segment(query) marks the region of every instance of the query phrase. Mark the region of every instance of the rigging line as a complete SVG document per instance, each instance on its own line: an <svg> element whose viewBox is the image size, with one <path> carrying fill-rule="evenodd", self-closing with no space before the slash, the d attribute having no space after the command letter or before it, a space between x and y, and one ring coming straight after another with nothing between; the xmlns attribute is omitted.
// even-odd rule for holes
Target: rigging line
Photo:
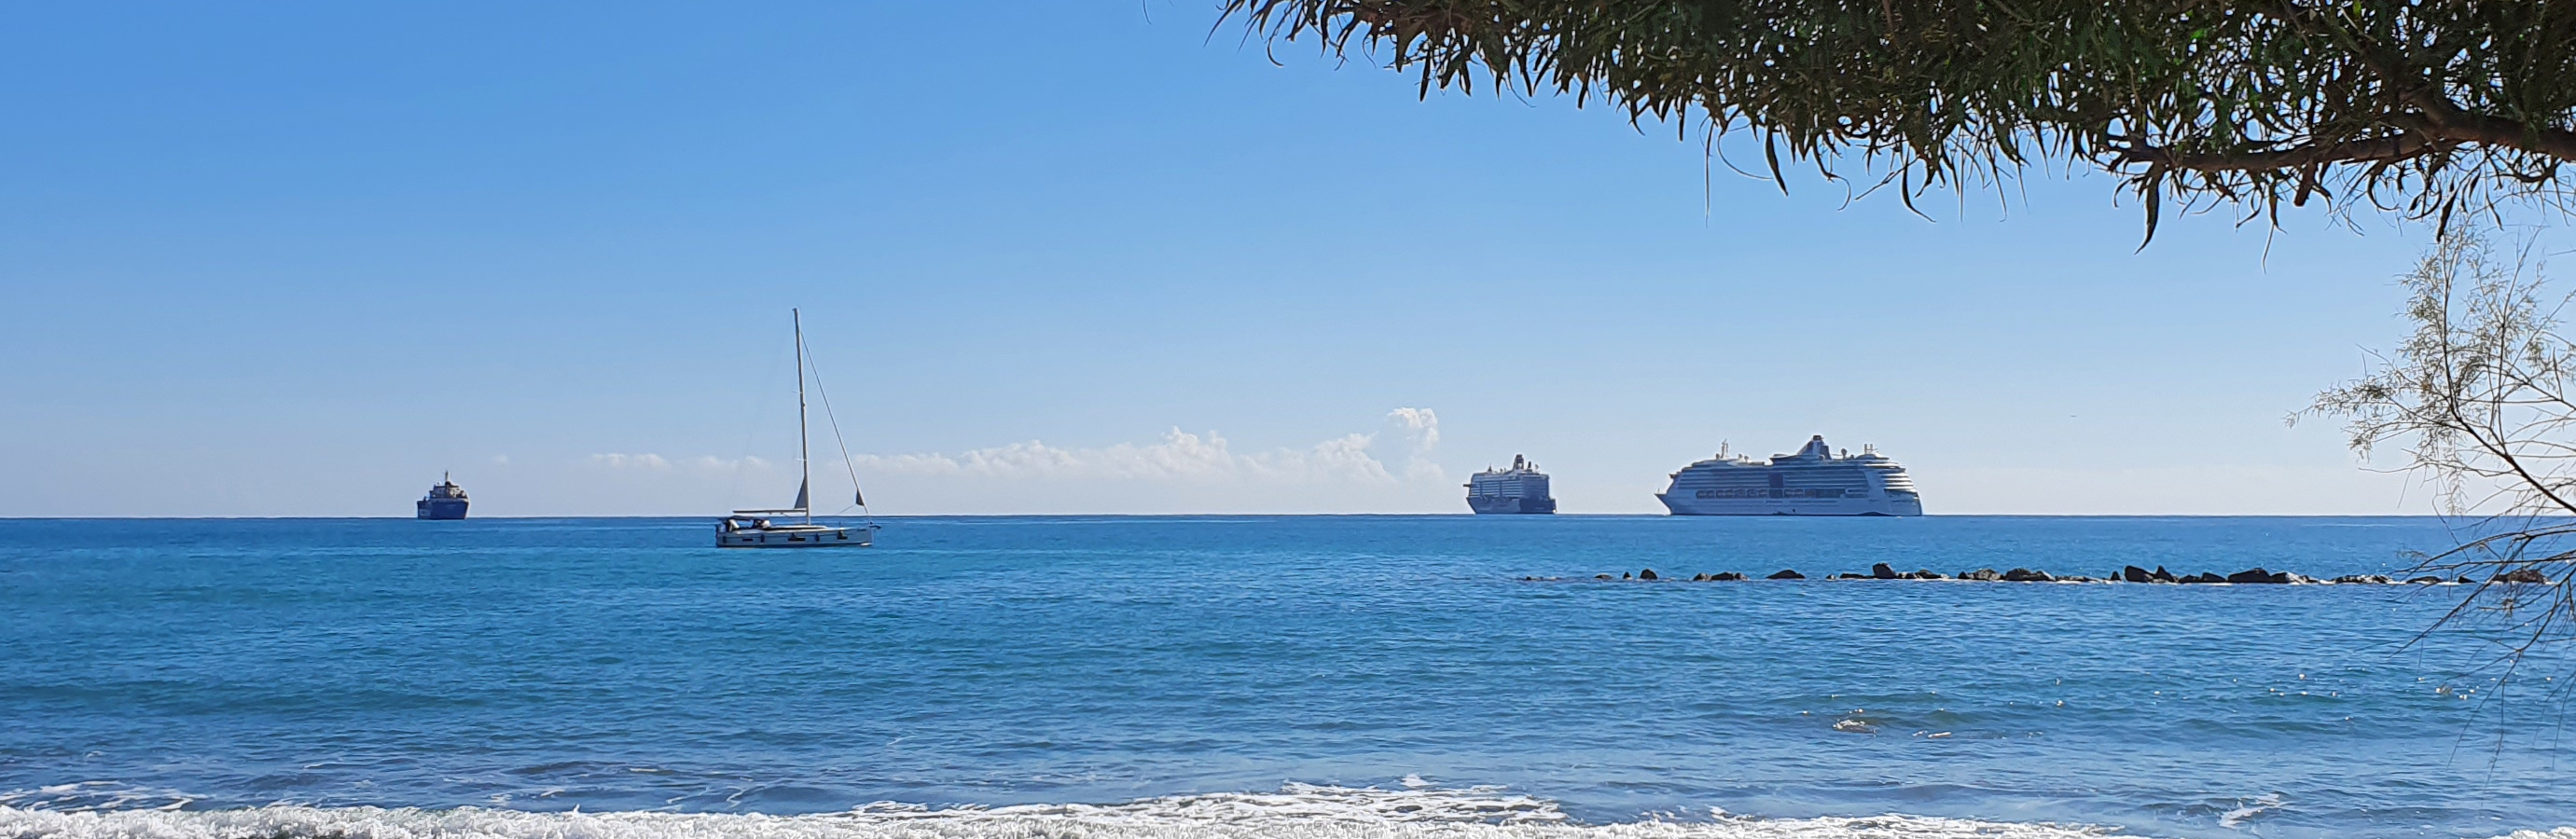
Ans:
<svg viewBox="0 0 2576 839"><path fill-rule="evenodd" d="M817 393L826 409L827 422L832 428L836 444L842 453L845 467L853 484L854 498L861 492L853 464L828 396L828 391L822 383L818 365L814 361L809 348L804 345L800 336L799 350L805 354L807 367L813 377ZM856 505L872 524L873 519L865 504Z"/></svg>

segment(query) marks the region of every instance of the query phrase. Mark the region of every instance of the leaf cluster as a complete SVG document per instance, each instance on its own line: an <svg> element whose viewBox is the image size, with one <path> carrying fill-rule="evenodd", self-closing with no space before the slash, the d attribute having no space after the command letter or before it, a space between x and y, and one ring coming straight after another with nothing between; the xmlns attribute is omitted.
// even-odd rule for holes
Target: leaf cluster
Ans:
<svg viewBox="0 0 2576 839"><path fill-rule="evenodd" d="M2443 237L2415 270L2404 278L2413 333L2367 375L2323 392L2302 415L2341 418L2353 449L2366 456L2387 443L2405 445L2403 468L2433 484L2446 513L2480 515L2480 535L2439 554L2423 557L2418 570L2473 575L2479 587L2442 621L2451 625L2473 615L2500 618L2524 635L2512 658L2540 643L2567 640L2576 627L2576 551L2566 548L2576 533L2576 445L2565 442L2576 437L2576 345L2562 333L2562 314L2572 298L2543 295L2544 283L2526 250L2507 258L2475 232L2454 232ZM2552 586L2516 585L2507 574L2534 574Z"/></svg>
<svg viewBox="0 0 2576 839"><path fill-rule="evenodd" d="M1549 91L1614 105L1637 122L1755 133L1774 180L1785 161L1810 163L1829 178L1855 160L1908 202L1930 189L2000 183L2034 164L2091 165L2117 174L2144 205L2150 239L2171 195L2186 212L2226 203L2277 223L2279 207L2322 200L2339 211L2359 206L2448 222L2454 211L2489 208L2499 196L2560 198L2561 168L2576 155L2576 2L2562 0L1681 0L1225 0L1226 17L1265 41L1316 40L1329 54L1376 56L1419 77L1421 90L1490 86L1532 94Z"/></svg>

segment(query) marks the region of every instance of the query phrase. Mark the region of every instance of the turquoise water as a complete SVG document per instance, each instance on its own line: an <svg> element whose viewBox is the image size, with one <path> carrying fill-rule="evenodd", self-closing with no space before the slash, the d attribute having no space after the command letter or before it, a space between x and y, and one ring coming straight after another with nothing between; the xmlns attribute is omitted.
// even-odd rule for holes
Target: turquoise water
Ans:
<svg viewBox="0 0 2576 839"><path fill-rule="evenodd" d="M2576 823L2576 747L2562 736L2565 659L2528 661L2513 684L2496 683L2494 638L2468 630L2409 644L2468 587L2055 585L1900 581L1673 583L1694 573L1998 567L2105 576L2128 564L2225 573L2257 565L2320 577L2395 570L2454 536L2432 519L1984 518L1842 520L1426 517L935 518L889 520L876 549L804 552L717 551L704 519L0 521L0 837L332 835L978 837L1480 836L1504 837L1939 836L2491 836ZM1597 582L1650 567L1667 582Z"/></svg>

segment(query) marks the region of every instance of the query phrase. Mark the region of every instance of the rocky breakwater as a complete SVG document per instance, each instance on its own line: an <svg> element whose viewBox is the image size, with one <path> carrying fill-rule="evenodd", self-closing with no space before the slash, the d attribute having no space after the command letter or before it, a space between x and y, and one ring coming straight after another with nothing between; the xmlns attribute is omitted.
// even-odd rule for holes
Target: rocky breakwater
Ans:
<svg viewBox="0 0 2576 839"><path fill-rule="evenodd" d="M2224 575L2205 572L2177 576L2161 565L2151 570L2134 565L2124 566L2118 573L2099 578L2079 575L2060 576L2041 571L2018 567L2002 571L1985 567L1948 576L1925 568L1903 573L1886 563L1877 563L1866 573L1843 572L1824 575L1821 580L1908 580L1984 582L2165 584L2186 585L2474 585L2480 582L2465 576L2417 575L2403 578L2382 574L2348 575L2322 579L2285 571L2272 571L2260 566ZM1702 582L1799 581L1811 578L1793 568L1762 575L1733 571L1695 573L1687 579L1663 575L1649 568L1617 575L1596 574L1594 580ZM2542 572L2533 568L2519 568L2490 576L2487 584L2547 585L2553 582ZM1561 577L1521 577L1523 581L1561 581Z"/></svg>

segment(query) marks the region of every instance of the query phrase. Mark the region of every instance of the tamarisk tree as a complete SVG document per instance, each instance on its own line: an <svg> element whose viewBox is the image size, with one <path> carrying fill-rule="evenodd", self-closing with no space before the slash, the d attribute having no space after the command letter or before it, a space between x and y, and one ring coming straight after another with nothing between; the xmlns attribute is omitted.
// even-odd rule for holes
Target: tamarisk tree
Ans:
<svg viewBox="0 0 2576 839"><path fill-rule="evenodd" d="M2308 409L2290 420L2316 415L2344 420L2351 448L2365 456L2386 445L2403 447L2403 469L2428 479L2446 513L2478 516L2478 531L2457 547L2422 557L2416 572L2463 577L2479 587L2444 618L2448 624L2470 616L2499 618L2521 635L2516 654L2539 643L2569 640L2576 625L2576 551L2569 538L2576 535L2576 346L2561 329L2568 297L2551 297L2527 247L2505 258L2484 235L2456 230L2441 239L2403 283L2409 294L2405 313L2414 330L2392 353L2378 358L2371 373L2322 392Z"/></svg>
<svg viewBox="0 0 2576 839"><path fill-rule="evenodd" d="M1225 0L1226 17L1261 41L1313 41L1330 54L1374 60L1417 75L1422 89L1496 87L1608 103L1639 124L1656 121L1753 135L1775 180L1785 159L1839 179L1838 166L1866 166L1872 188L1892 186L1909 205L1926 190L1998 183L2033 165L2092 166L2115 173L2145 207L2149 239L2170 195L2186 210L2228 205L2276 222L2282 204L2374 209L2439 223L2503 197L2561 199L2562 167L2576 157L2576 4L2562 0L1661 0Z"/></svg>

